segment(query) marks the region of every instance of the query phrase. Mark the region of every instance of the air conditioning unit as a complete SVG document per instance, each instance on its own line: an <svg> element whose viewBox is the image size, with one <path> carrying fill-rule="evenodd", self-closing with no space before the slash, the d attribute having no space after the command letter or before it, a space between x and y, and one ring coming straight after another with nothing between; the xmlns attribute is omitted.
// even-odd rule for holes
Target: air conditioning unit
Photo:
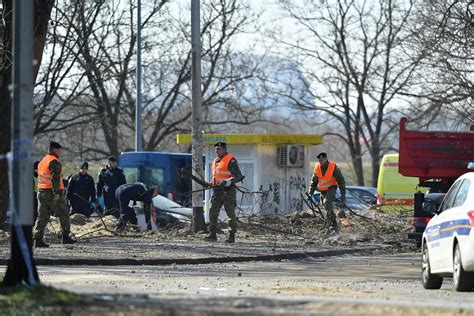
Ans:
<svg viewBox="0 0 474 316"><path fill-rule="evenodd" d="M278 155L279 165L283 167L300 167L298 168L304 167L305 160L304 145L281 145L278 151Z"/></svg>

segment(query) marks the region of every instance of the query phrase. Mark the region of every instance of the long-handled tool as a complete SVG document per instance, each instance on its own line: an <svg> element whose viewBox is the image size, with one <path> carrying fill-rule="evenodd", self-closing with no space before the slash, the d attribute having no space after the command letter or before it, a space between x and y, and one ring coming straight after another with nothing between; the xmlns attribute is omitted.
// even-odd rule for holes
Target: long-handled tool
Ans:
<svg viewBox="0 0 474 316"><path fill-rule="evenodd" d="M182 173L188 176L193 180L205 188L211 187L210 186L210 184L203 180L199 178L192 174L191 170L189 168L183 167L184 168L180 168L180 173Z"/></svg>
<svg viewBox="0 0 474 316"><path fill-rule="evenodd" d="M95 205L94 210L98 215L98 216L102 223L106 231L110 232L116 235L118 234L114 231L108 228L103 218L102 214L103 214L103 210L102 209L98 203L94 203ZM88 200L76 193L73 194L86 203L90 203ZM85 235L82 235L77 238L80 238L84 236ZM97 211L98 209L102 211Z"/></svg>
<svg viewBox="0 0 474 316"><path fill-rule="evenodd" d="M305 199L303 195L303 199L308 206L313 212L313 213L317 211L323 220L325 219L325 217L322 211L318 205L314 202L312 198L309 194L308 192L305 192L306 197Z"/></svg>
<svg viewBox="0 0 474 316"><path fill-rule="evenodd" d="M201 189L200 189L189 192L191 193L198 192L207 190L212 189L225 189L224 183L223 182L217 185L212 185L208 183L202 179L197 177L190 172L190 168L184 167L180 169L180 173L182 173L188 176L193 180L205 188ZM236 186L237 190L238 190L243 193L246 193L240 189L240 188ZM237 182L241 182L246 177L244 176Z"/></svg>

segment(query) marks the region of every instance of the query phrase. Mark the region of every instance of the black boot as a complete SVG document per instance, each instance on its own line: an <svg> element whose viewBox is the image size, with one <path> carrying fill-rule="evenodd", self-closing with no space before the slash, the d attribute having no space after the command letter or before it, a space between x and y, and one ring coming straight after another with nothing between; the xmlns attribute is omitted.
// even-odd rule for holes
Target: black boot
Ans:
<svg viewBox="0 0 474 316"><path fill-rule="evenodd" d="M215 232L211 232L211 233L203 239L206 241L210 241L214 242L217 241L217 236Z"/></svg>
<svg viewBox="0 0 474 316"><path fill-rule="evenodd" d="M235 232L230 232L230 233L228 237L225 241L227 243L235 243Z"/></svg>
<svg viewBox="0 0 474 316"><path fill-rule="evenodd" d="M62 244L72 244L76 243L76 240L72 239L69 235L63 235L62 238Z"/></svg>
<svg viewBox="0 0 474 316"><path fill-rule="evenodd" d="M36 248L46 248L50 246L44 242L43 238L38 238L36 239L35 240L35 244L34 244Z"/></svg>

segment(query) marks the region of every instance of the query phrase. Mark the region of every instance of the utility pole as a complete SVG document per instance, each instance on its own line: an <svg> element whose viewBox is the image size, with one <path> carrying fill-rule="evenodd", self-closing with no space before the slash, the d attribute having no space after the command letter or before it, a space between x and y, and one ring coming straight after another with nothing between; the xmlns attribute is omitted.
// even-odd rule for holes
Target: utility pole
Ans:
<svg viewBox="0 0 474 316"><path fill-rule="evenodd" d="M142 81L141 79L142 75L141 68L141 0L137 0L137 23L136 30L137 34L136 41L136 50L137 54L136 67L136 94L135 121L136 125L135 138L135 151L142 151L142 137L141 114L142 103L141 94L141 85Z"/></svg>
<svg viewBox="0 0 474 316"><path fill-rule="evenodd" d="M200 0L191 0L191 25L192 47L192 172L194 176L203 179L203 151L201 139L202 139L201 117L202 105L201 78L201 55L200 32ZM192 228L193 232L202 231L206 229L204 218L203 199L203 195L202 186L193 180L192 185L193 194L192 195L192 203L193 213Z"/></svg>
<svg viewBox="0 0 474 316"><path fill-rule="evenodd" d="M11 152L9 156L9 181L10 191L9 210L12 222L11 253L3 283L4 286L13 286L21 284L36 284L40 281L33 261L32 244L33 210L33 186L32 147L33 91L33 0L15 0L13 8L13 66L12 131Z"/></svg>

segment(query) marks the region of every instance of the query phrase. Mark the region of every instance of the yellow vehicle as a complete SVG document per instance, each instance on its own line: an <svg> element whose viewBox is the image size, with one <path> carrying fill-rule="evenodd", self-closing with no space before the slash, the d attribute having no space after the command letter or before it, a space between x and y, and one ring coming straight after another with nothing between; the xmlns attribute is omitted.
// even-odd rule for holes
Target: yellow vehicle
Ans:
<svg viewBox="0 0 474 316"><path fill-rule="evenodd" d="M387 210L389 207L393 209L412 209L414 201L414 193L420 191L425 192L427 188L418 188L419 181L418 177L407 177L402 175L398 172L399 154L386 154L382 159L379 171L377 190L377 200L382 210Z"/></svg>

